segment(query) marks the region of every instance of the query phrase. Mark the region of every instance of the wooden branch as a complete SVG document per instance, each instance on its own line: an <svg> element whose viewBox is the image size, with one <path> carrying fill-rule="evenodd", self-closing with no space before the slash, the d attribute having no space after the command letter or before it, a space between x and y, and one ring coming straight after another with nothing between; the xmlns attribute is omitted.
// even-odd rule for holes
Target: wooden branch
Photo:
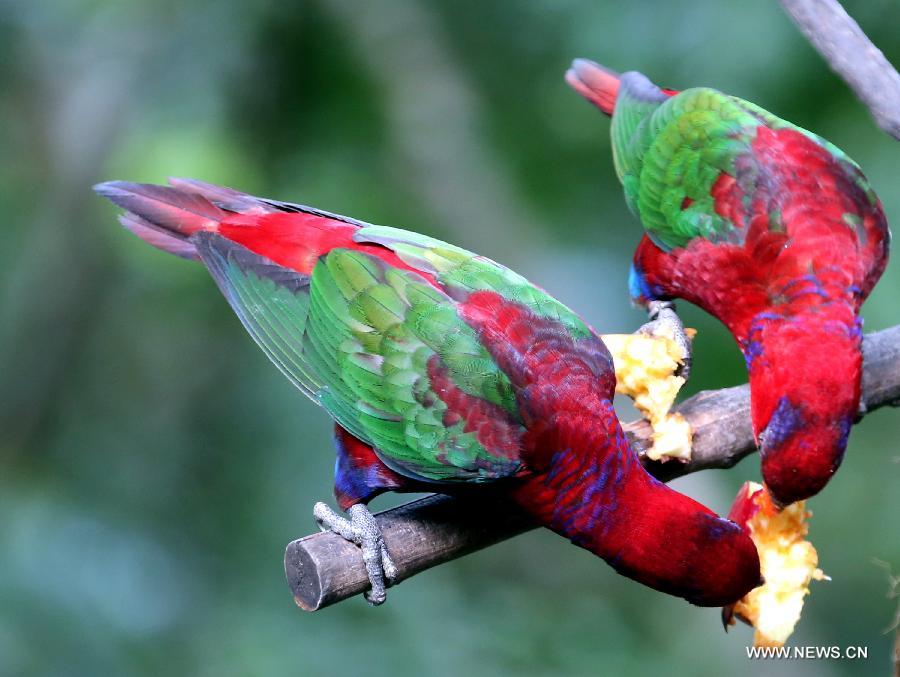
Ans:
<svg viewBox="0 0 900 677"><path fill-rule="evenodd" d="M512 506L485 489L464 500L434 495L376 515L399 573L398 582L434 566L463 556L531 529L534 525ZM644 421L627 424L624 428L648 470L663 481L704 469L730 467L755 449L749 416L749 386L742 386L701 392L674 408L690 421L694 433L692 459L689 463L651 461L643 457L643 451L649 447L650 426ZM289 543L285 555L285 572L296 603L305 610L313 611L363 592L369 584L359 548L332 533L317 533ZM864 336L863 404L866 413L883 406L900 404L900 326Z"/></svg>
<svg viewBox="0 0 900 677"><path fill-rule="evenodd" d="M900 76L884 55L869 39L854 20L850 17L837 0L780 0L781 4L800 30L836 73L843 78L869 110L880 128L895 139L900 139Z"/></svg>

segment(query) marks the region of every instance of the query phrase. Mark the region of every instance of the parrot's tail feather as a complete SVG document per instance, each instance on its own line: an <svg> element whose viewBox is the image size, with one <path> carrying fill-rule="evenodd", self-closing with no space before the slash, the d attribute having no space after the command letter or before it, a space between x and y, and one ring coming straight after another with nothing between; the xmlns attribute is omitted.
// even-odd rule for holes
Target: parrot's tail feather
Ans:
<svg viewBox="0 0 900 677"><path fill-rule="evenodd" d="M566 81L570 86L609 116L613 114L620 84L620 76L617 72L587 59L575 59L571 67L566 74Z"/></svg>
<svg viewBox="0 0 900 677"><path fill-rule="evenodd" d="M216 230L218 223L229 215L229 212L214 204L201 194L173 187L117 181L111 181L94 186L95 191L129 212L129 223L125 226L143 238L144 228L148 225L175 238L186 238L200 230ZM137 217L141 222L134 221L131 216Z"/></svg>
<svg viewBox="0 0 900 677"><path fill-rule="evenodd" d="M196 247L192 242L180 236L156 226L132 213L125 213L120 218L120 223L128 230L147 243L161 250L186 259L195 260L200 260Z"/></svg>
<svg viewBox="0 0 900 677"><path fill-rule="evenodd" d="M277 207L261 199L233 189L212 184L195 179L170 177L168 181L171 186L176 189L201 196L222 209L231 212L247 214L260 213L272 213L280 211Z"/></svg>

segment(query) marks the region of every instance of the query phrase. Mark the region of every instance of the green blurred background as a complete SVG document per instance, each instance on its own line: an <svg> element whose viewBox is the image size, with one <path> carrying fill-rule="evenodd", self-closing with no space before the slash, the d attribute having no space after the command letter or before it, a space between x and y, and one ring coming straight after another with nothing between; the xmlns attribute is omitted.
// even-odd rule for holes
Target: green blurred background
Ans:
<svg viewBox="0 0 900 677"><path fill-rule="evenodd" d="M722 633L717 611L697 609L617 576L602 562L548 532L532 533L422 575L391 591L387 605L372 610L359 598L309 616L294 607L281 571L284 544L314 529L311 504L331 497L330 424L256 350L202 268L152 250L116 226L115 210L90 192L92 183L113 178L160 182L168 175L189 176L438 236L507 263L573 306L604 332L631 331L645 318L627 302L626 276L640 228L626 209L611 165L607 121L565 86L562 75L572 57L590 57L621 70L639 69L672 88L706 84L743 96L829 138L860 162L882 197L890 220L900 220L899 152L771 1L701 0L670 2L574 0L391 2L231 0L137 2L4 0L0 5L0 198L3 210L0 286L0 674L392 675L803 674L887 674L895 600L874 557L900 567L899 412L878 411L855 429L843 470L813 507L812 537L832 583L816 583L794 644L869 646L868 662L750 662L745 657L749 628ZM690 308L686 320L700 331L690 392L744 382L743 360L722 327ZM894 0L855 0L845 4L894 63L900 63L900 4ZM722 512L742 480L758 478L758 462L752 457L730 472L706 472L676 484ZM865 309L867 331L897 324L900 263L893 261Z"/></svg>

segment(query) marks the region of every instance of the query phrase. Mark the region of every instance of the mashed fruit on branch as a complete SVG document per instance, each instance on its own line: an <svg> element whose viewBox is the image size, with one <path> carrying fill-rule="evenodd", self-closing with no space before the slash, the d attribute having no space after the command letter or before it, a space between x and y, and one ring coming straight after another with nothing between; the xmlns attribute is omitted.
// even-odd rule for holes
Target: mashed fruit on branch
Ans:
<svg viewBox="0 0 900 677"><path fill-rule="evenodd" d="M805 596L809 594L809 585L812 580L829 580L818 566L818 556L814 547L806 538L808 531L807 519L813 514L806 510L803 500L778 511L762 485L748 481L740 489L728 518L748 529L759 553L762 574L765 580L764 585L756 588L725 612L727 618L734 616L755 627L754 642L755 646L782 646L792 633L800 618Z"/></svg>
<svg viewBox="0 0 900 677"><path fill-rule="evenodd" d="M617 382L616 392L631 397L635 406L650 423L653 430L652 445L646 455L653 460L677 459L685 462L690 459L692 438L690 425L680 414L669 412L685 379L674 374L684 358L681 349L671 336L639 334L601 336L613 357Z"/></svg>

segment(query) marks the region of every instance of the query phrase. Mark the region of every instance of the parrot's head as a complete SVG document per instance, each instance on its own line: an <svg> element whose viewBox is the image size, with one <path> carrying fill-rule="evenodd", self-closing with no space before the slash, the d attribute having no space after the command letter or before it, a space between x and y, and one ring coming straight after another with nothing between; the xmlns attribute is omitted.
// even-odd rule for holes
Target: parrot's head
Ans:
<svg viewBox="0 0 900 677"><path fill-rule="evenodd" d="M629 557L616 557L610 562L618 571L654 588L683 598L696 606L713 607L733 604L762 583L759 556L748 530L730 520L718 516L709 509L687 496L670 490L654 495L651 506L628 511L626 528L629 534L626 546L617 552L631 552ZM647 534L654 534L647 540Z"/></svg>
<svg viewBox="0 0 900 677"><path fill-rule="evenodd" d="M797 501L806 499L821 491L838 469L843 458L852 422L852 416L836 416L830 419L824 419L800 405L793 405L785 395L779 401L768 423L759 436L763 479L774 501L781 506L786 506Z"/></svg>

